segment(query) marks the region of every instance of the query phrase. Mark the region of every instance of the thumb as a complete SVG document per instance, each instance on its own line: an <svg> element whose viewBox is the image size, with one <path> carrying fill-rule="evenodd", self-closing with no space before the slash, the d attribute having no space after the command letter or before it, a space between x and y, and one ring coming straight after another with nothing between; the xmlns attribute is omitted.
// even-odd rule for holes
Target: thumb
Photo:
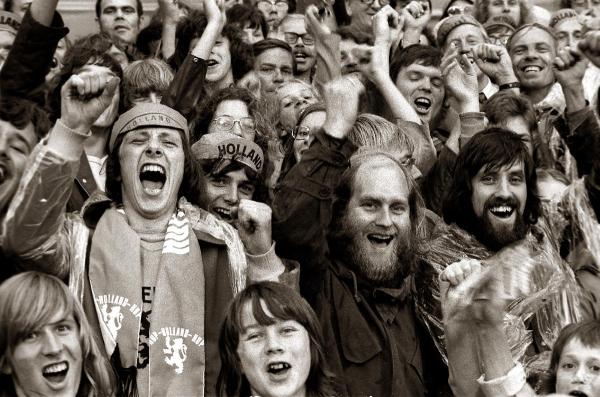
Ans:
<svg viewBox="0 0 600 397"><path fill-rule="evenodd" d="M120 78L115 76L110 79L107 83L102 95L105 98L109 97L111 100L118 87L120 82Z"/></svg>

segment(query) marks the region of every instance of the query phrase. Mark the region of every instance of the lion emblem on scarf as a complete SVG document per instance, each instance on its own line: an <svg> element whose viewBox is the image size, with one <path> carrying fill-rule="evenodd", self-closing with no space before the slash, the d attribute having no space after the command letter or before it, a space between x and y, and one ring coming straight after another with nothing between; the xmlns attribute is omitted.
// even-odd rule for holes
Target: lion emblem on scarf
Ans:
<svg viewBox="0 0 600 397"><path fill-rule="evenodd" d="M103 304L101 307L102 318L104 322L108 328L110 333L112 337L116 340L118 331L121 329L122 325L123 315L121 312L121 306L117 305L110 306L110 310L108 310L108 304Z"/></svg>
<svg viewBox="0 0 600 397"><path fill-rule="evenodd" d="M183 364L187 357L187 347L184 343L183 338L175 338L172 342L170 336L167 336L165 342L166 347L163 351L163 353L171 357L165 357L165 361L169 366L176 367L174 371L178 374L182 374L184 369Z"/></svg>

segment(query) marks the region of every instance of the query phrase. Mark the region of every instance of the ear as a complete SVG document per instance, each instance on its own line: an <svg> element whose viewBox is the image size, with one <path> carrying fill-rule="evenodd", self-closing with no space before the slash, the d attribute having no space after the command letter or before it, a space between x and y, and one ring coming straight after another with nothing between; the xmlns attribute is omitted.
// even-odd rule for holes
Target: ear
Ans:
<svg viewBox="0 0 600 397"><path fill-rule="evenodd" d="M0 373L1 373L5 375L11 375L12 373L12 369L8 363L8 361L6 358L2 358L1 360L0 358Z"/></svg>
<svg viewBox="0 0 600 397"><path fill-rule="evenodd" d="M141 15L139 18L138 28L141 29L142 29L142 26L144 26L145 19L144 15Z"/></svg>
<svg viewBox="0 0 600 397"><path fill-rule="evenodd" d="M344 0L344 4L346 11L347 15L351 17L352 15L352 11L350 5L352 0Z"/></svg>

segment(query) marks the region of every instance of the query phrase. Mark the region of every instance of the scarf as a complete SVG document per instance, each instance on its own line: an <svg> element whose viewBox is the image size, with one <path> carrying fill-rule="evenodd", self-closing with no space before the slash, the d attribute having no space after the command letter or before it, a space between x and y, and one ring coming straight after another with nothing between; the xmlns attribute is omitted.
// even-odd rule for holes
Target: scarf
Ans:
<svg viewBox="0 0 600 397"><path fill-rule="evenodd" d="M158 273L156 280L150 323L149 350L149 396L182 395L203 396L205 361L204 334L204 274L200 247L188 218L183 211L178 210L169 221L163 245ZM122 210L111 208L104 212L98 223L92 239L89 267L89 278L104 342L109 356L118 351L122 368L135 367L137 362L140 327L143 303L142 296L142 271L140 239L137 233L130 227Z"/></svg>

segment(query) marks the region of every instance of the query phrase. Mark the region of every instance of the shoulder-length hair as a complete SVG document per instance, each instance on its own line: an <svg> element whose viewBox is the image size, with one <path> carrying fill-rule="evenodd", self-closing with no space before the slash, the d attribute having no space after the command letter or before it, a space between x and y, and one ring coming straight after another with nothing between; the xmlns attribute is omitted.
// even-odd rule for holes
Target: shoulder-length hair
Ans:
<svg viewBox="0 0 600 397"><path fill-rule="evenodd" d="M242 372L241 365L237 352L240 337L243 328L242 313L245 306L249 303L252 308L253 316L260 325L266 326L274 324L278 321L294 320L306 328L310 341L311 367L305 384L308 397L328 397L334 395L333 386L333 376L327 368L324 349L324 340L319 322L316 315L309 305L299 294L288 287L279 283L271 282L263 282L251 285L238 294L230 305L221 330L219 341L219 348L222 364L217 383L217 395L231 397L250 397L250 386L247 379ZM267 315L260 302L263 302L272 315Z"/></svg>
<svg viewBox="0 0 600 397"><path fill-rule="evenodd" d="M179 131L181 137L184 156L184 171L182 181L177 195L178 199L184 197L191 203L197 205L200 194L200 183L198 166L193 156L190 144L183 132ZM118 204L122 204L122 188L121 167L119 159L119 152L124 138L126 134L122 134L116 137L114 147L107 160L106 195L113 201Z"/></svg>
<svg viewBox="0 0 600 397"><path fill-rule="evenodd" d="M472 221L475 217L471 198L473 190L471 182L473 178L482 168L489 170L497 169L506 166L510 166L518 162L523 162L527 189L527 198L523 215L525 223L529 225L535 224L541 214L541 206L537 191L537 177L533 159L521 137L517 134L507 129L492 127L477 134L462 148L456 160L453 181L443 203L443 217L446 223L455 223L460 227L469 232L474 233Z"/></svg>
<svg viewBox="0 0 600 397"><path fill-rule="evenodd" d="M23 337L50 322L58 312L67 315L72 314L78 326L79 340L82 352L82 374L77 397L92 397L113 396L115 389L115 383L114 374L107 359L100 351L81 306L62 281L53 276L37 272L24 272L10 278L0 285L0 368L10 368L13 353L15 348ZM0 379L0 389L5 391L9 396L14 389L14 384L11 376L1 374Z"/></svg>
<svg viewBox="0 0 600 397"><path fill-rule="evenodd" d="M474 7L474 17L482 24L488 21L489 17L488 9L490 0L476 0ZM520 12L520 21L514 21L517 27L518 27L529 22L529 11L525 5L523 0L519 0Z"/></svg>

